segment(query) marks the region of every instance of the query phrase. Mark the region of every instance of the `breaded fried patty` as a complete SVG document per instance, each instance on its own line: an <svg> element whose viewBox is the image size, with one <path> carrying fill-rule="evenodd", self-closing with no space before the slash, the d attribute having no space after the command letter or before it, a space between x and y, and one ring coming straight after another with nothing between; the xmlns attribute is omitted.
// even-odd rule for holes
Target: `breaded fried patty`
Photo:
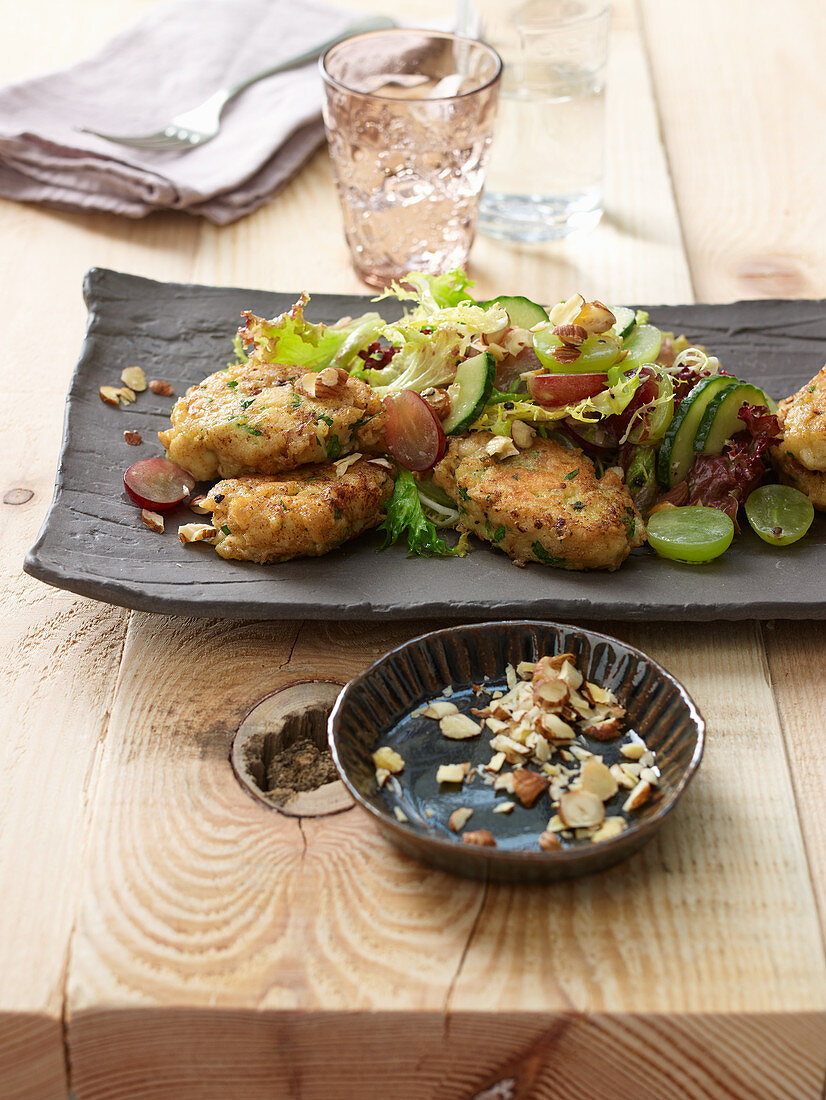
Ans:
<svg viewBox="0 0 826 1100"><path fill-rule="evenodd" d="M307 396L303 369L281 365L241 364L219 371L189 389L177 402L172 413L172 428L158 434L169 458L191 472L199 480L255 474L275 474L307 464L328 461L356 451L371 452L383 437L385 414L381 400L366 383L342 374L343 381L323 396Z"/></svg>
<svg viewBox="0 0 826 1100"><path fill-rule="evenodd" d="M795 394L779 403L777 418L784 436L771 450L771 458L783 481L804 493L818 509L826 511L826 366Z"/></svg>
<svg viewBox="0 0 826 1100"><path fill-rule="evenodd" d="M221 481L213 487L203 503L212 513L212 523L217 528L216 551L224 558L262 563L283 561L300 556L320 556L378 524L382 518L382 509L392 493L393 477L387 469L360 458L338 477L332 464L309 465L277 477L249 476Z"/></svg>
<svg viewBox="0 0 826 1100"><path fill-rule="evenodd" d="M501 460L488 454L485 448L494 437L488 432L478 432L452 440L446 455L434 472L434 480L457 503L463 522L480 537L507 553L518 566L533 560L571 570L617 569L633 548L645 541L645 528L618 471L610 470L598 480L591 460L580 451L569 449L553 441L536 438L528 449Z"/></svg>

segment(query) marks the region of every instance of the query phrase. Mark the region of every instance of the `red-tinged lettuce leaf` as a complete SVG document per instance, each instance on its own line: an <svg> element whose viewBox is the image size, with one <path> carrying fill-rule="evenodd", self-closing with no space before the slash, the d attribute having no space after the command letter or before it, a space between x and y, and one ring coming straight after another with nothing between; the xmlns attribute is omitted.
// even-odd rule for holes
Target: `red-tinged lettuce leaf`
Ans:
<svg viewBox="0 0 826 1100"><path fill-rule="evenodd" d="M743 406L737 415L746 426L728 441L720 455L697 455L687 477L689 503L715 507L727 513L737 525L737 513L740 505L754 489L760 485L767 471L767 462L764 456L769 447L779 441L781 433L777 419L765 406Z"/></svg>

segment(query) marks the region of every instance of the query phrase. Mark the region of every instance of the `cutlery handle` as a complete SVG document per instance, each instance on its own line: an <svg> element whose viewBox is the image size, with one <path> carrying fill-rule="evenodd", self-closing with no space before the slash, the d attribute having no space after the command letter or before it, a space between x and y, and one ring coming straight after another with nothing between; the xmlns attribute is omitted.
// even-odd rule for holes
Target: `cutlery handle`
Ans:
<svg viewBox="0 0 826 1100"><path fill-rule="evenodd" d="M371 31L391 28L396 25L393 20L384 16L374 16L352 25L340 33L314 46L300 54L281 61L270 67L246 78L227 88L219 90L209 99L217 105L221 104L219 110L249 86L265 78L303 65L318 58L329 48L336 43L354 35Z"/></svg>

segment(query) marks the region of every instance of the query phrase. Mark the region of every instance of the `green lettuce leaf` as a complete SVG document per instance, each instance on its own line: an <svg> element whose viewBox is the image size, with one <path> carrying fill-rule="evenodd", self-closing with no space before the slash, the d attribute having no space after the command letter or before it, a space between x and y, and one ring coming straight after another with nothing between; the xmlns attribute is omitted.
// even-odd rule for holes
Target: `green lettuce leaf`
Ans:
<svg viewBox="0 0 826 1100"><path fill-rule="evenodd" d="M475 284L462 269L455 269L438 276L432 276L419 272L410 272L404 276L404 287L395 281L381 294L375 300L391 297L404 301L414 301L422 309L430 313L466 302L475 303L467 289Z"/></svg>
<svg viewBox="0 0 826 1100"><path fill-rule="evenodd" d="M392 496L386 507L386 519L377 529L384 532L385 538L380 550L396 542L405 533L410 553L426 557L443 556L463 556L466 551L466 539L454 548L449 548L439 536L433 523L427 519L420 501L415 478L411 472L399 468Z"/></svg>
<svg viewBox="0 0 826 1100"><path fill-rule="evenodd" d="M238 331L242 345L249 348L248 358L251 363L281 363L313 370L320 370L329 366L338 366L347 369L362 364L357 354L378 338L385 324L379 313L368 313L346 323L332 327L321 323L312 323L305 320L303 311L310 297L304 292L289 311L270 320L262 318L249 311L244 311L245 323Z"/></svg>

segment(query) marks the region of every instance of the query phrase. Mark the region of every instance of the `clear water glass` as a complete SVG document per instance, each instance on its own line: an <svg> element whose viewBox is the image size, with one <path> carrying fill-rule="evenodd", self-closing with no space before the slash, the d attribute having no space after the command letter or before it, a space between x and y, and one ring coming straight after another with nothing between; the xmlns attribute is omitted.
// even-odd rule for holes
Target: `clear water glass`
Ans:
<svg viewBox="0 0 826 1100"><path fill-rule="evenodd" d="M330 48L320 61L326 96L324 120L336 182L342 206L345 233L357 273L370 285L380 287L414 269L434 275L466 264L474 235L480 194L494 127L501 66L499 55L486 45L447 33L398 29L356 35Z"/></svg>
<svg viewBox="0 0 826 1100"><path fill-rule="evenodd" d="M461 29L497 47L505 65L495 137L480 209L479 230L488 236L525 242L551 240L594 228L602 215L605 137L605 83L611 10L604 0L531 0L515 4L504 0L465 0L459 8Z"/></svg>

